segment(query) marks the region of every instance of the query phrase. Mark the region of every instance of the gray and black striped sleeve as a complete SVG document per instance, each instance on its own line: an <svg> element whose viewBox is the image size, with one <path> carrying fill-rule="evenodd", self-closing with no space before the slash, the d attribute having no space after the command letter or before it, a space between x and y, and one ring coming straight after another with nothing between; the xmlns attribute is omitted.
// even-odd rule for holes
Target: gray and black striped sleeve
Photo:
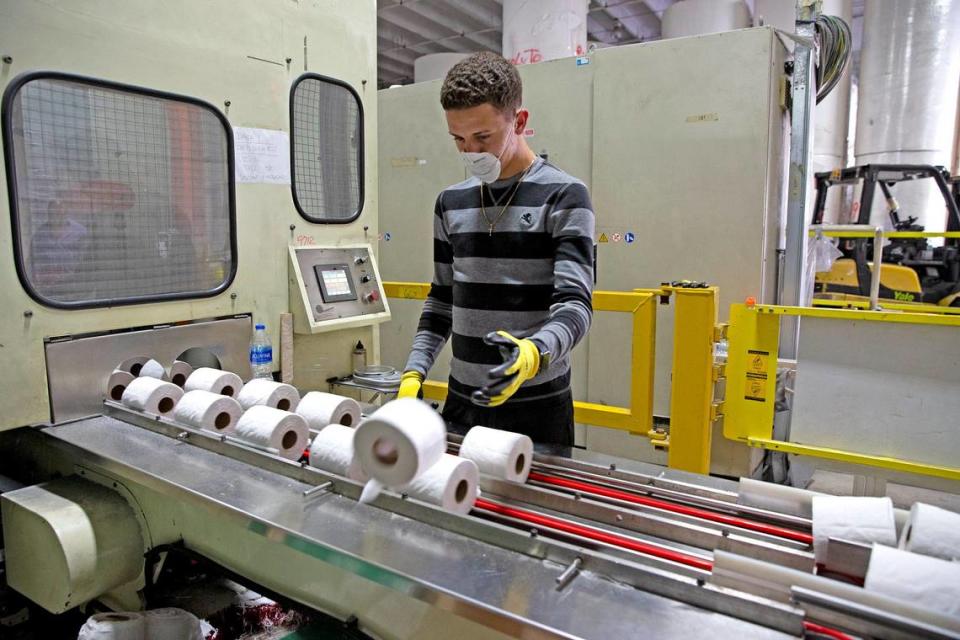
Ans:
<svg viewBox="0 0 960 640"><path fill-rule="evenodd" d="M592 321L592 294L594 279L594 235L595 219L588 190L582 182L573 182L564 189L548 216L547 229L551 232L554 252L554 264L553 275L554 285L548 322L530 337L545 346L555 361L566 356L587 333Z"/></svg>
<svg viewBox="0 0 960 640"><path fill-rule="evenodd" d="M434 275L429 293L424 305L405 371L417 371L425 377L451 334L452 320L453 251L443 217L442 199L443 193L437 199L434 212Z"/></svg>

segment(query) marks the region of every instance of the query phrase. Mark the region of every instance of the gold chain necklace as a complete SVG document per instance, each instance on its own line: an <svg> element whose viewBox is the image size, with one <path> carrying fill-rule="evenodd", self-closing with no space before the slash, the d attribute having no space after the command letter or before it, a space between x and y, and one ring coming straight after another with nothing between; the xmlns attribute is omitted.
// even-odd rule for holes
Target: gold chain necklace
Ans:
<svg viewBox="0 0 960 640"><path fill-rule="evenodd" d="M510 205L526 175L537 159L535 158L524 170L520 176L511 194L495 219L492 222L486 214L484 203L484 183L480 183L481 209L481 213L488 226L490 236ZM493 206L499 206L499 202L495 202L492 191L489 192Z"/></svg>

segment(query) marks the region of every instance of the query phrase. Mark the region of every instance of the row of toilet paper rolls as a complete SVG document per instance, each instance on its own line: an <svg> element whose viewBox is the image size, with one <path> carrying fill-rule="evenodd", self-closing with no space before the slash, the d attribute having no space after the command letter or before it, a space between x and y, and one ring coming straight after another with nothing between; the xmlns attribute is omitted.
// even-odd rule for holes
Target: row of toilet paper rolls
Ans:
<svg viewBox="0 0 960 640"><path fill-rule="evenodd" d="M161 378L142 374L127 381L119 400L130 409L171 418L182 424L223 434L296 461L308 446L310 433L316 434L309 446L309 463L314 467L366 484L361 501L370 502L385 486L456 513L468 513L479 494L479 472L513 482L525 482L532 462L533 444L528 436L481 427L474 427L463 440L458 457L446 453L446 426L437 412L420 400L404 399L387 403L362 422L360 405L352 399L321 392L309 392L302 397L293 386L259 378L244 384L235 373L199 367L186 378L182 388ZM107 385L110 394L116 380Z"/></svg>
<svg viewBox="0 0 960 640"><path fill-rule="evenodd" d="M163 608L139 612L111 612L95 614L86 621L78 635L78 640L201 640L203 636L200 621L190 613L178 608Z"/></svg>
<svg viewBox="0 0 960 640"><path fill-rule="evenodd" d="M954 616L960 615L960 514L919 502L914 504L898 538L893 503L889 497L814 496L812 500L812 520L815 556L819 564L827 559L827 541L831 538L873 545L863 588L913 603L917 606Z"/></svg>

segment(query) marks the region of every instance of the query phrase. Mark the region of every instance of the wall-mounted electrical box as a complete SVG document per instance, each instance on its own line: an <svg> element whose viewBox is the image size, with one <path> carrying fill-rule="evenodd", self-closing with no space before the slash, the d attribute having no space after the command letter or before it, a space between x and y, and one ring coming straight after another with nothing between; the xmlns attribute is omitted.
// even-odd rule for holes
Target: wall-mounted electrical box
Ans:
<svg viewBox="0 0 960 640"><path fill-rule="evenodd" d="M290 307L294 314L294 332L302 334L313 334L380 323L390 319L390 312L371 247L366 244L335 246L289 246L290 265L289 282Z"/></svg>

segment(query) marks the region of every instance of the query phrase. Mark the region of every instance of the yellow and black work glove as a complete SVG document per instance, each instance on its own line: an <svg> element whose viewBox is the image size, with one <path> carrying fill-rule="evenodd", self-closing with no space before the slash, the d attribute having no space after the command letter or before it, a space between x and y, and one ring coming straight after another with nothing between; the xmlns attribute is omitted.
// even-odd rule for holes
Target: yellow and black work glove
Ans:
<svg viewBox="0 0 960 640"><path fill-rule="evenodd" d="M404 398L423 398L422 389L423 375L416 371L407 371L402 374L399 390L397 394L397 399Z"/></svg>
<svg viewBox="0 0 960 640"><path fill-rule="evenodd" d="M488 371L491 383L472 393L472 401L480 406L495 407L501 405L514 395L522 384L536 375L540 366L540 352L535 343L528 339L517 339L504 330L488 333L483 339L486 344L498 346L504 359L503 364Z"/></svg>

